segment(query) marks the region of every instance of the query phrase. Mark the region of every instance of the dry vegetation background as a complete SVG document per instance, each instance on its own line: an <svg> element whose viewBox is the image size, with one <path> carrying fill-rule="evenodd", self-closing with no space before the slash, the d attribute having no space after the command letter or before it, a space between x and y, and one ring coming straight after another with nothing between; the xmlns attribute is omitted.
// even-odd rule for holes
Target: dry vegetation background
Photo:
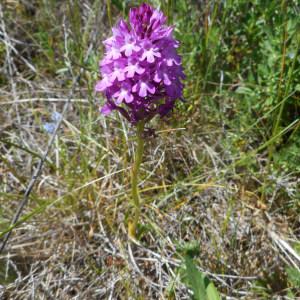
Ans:
<svg viewBox="0 0 300 300"><path fill-rule="evenodd" d="M34 0L0 0L0 241L4 241L5 234L12 232L6 247L0 256L0 299L192 299L192 289L186 273L185 256L190 255L195 266L213 282L223 299L300 299L300 226L299 211L300 136L299 127L300 95L299 22L300 9L298 0L266 1L252 0L212 1L190 0L148 1L162 8L176 27L176 35L181 43L181 52L187 77L185 84L185 103L179 103L171 118L151 123L157 134L147 141L140 186L144 200L139 243L130 242L127 237L126 222L130 208L130 170L134 148L134 129L115 113L106 119L98 113L103 99L92 90L98 77L98 62L103 52L101 41L111 33L106 3L102 0ZM49 151L19 220L16 226L9 226L47 149ZM113 0L110 5L113 23L139 1ZM52 132L58 122L56 112L63 115L56 135Z"/></svg>

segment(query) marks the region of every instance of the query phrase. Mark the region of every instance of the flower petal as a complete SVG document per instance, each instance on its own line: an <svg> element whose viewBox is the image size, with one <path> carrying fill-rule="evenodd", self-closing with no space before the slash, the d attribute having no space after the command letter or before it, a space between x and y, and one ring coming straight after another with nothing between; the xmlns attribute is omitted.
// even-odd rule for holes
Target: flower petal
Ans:
<svg viewBox="0 0 300 300"><path fill-rule="evenodd" d="M103 114L105 116L110 114L111 113L113 109L109 104L105 104L101 109L100 111L102 115Z"/></svg>
<svg viewBox="0 0 300 300"><path fill-rule="evenodd" d="M125 96L125 101L126 103L130 103L133 102L134 98L132 94L128 92L127 92Z"/></svg>
<svg viewBox="0 0 300 300"><path fill-rule="evenodd" d="M95 87L95 91L99 92L103 92L106 88L111 86L112 84L107 77L105 77L100 81L98 81Z"/></svg>
<svg viewBox="0 0 300 300"><path fill-rule="evenodd" d="M146 83L142 82L141 82L140 86L139 95L141 97L146 97L147 95L147 91L148 87Z"/></svg>

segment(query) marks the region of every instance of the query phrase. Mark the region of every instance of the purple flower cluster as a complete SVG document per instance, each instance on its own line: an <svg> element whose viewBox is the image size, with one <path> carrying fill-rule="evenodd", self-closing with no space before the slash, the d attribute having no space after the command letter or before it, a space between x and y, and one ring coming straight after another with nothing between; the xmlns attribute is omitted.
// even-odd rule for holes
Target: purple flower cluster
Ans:
<svg viewBox="0 0 300 300"><path fill-rule="evenodd" d="M101 112L105 115L109 114L112 110L119 110L128 120L134 124L141 120L148 121L158 114L162 117L166 115L174 106L176 99L182 99L183 85L180 80L185 78L181 64L181 59L176 50L179 44L172 36L173 28L166 25L166 17L158 10L153 9L149 4L143 4L138 7L131 9L129 15L129 22L130 26L123 20L119 21L116 27L112 28L113 36L104 41L106 52L105 56L100 63L100 67L103 79L96 84L95 90L104 94L107 100L106 104L102 107Z"/></svg>

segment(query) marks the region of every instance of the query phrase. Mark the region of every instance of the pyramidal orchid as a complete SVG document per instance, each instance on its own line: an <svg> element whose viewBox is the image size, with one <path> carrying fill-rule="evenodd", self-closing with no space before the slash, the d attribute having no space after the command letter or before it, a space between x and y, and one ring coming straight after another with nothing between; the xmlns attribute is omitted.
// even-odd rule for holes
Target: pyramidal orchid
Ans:
<svg viewBox="0 0 300 300"><path fill-rule="evenodd" d="M101 111L105 116L115 110L119 110L131 123L135 124L141 121L146 122L150 120L156 115L163 117L172 109L176 100L182 98L182 94L183 86L181 82L184 76L181 64L181 59L176 50L180 44L172 36L174 28L166 25L166 18L160 10L153 9L149 4L142 4L141 6L131 9L129 15L129 25L124 20L120 20L112 30L113 36L104 41L105 49L105 55L100 64L102 79L97 83L95 88L97 92L103 93L108 102L102 107Z"/></svg>
<svg viewBox="0 0 300 300"><path fill-rule="evenodd" d="M106 99L106 103L101 109L102 115L107 115L117 109L129 122L137 127L137 145L135 161L132 170L132 196L135 209L135 218L129 222L129 235L134 238L140 213L140 202L138 190L138 173L142 158L144 146L144 125L156 116L164 117L173 109L176 100L182 99L183 83L184 75L181 63L181 58L177 53L179 42L173 38L174 27L166 25L167 19L162 12L144 3L138 7L130 9L128 24L123 20L119 21L116 26L112 28L113 35L104 41L105 54L100 63L100 71L103 78L95 85L95 90L102 93Z"/></svg>

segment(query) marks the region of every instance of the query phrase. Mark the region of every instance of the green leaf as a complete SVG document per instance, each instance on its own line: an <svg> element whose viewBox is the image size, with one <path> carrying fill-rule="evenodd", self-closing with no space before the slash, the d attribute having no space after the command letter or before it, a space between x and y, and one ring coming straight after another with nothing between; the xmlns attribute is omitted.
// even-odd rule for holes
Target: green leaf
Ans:
<svg viewBox="0 0 300 300"><path fill-rule="evenodd" d="M193 292L195 300L205 300L206 298L206 291L204 281L204 277L202 273L198 270L194 264L192 259L188 256L185 259L187 280L189 285Z"/></svg>
<svg viewBox="0 0 300 300"><path fill-rule="evenodd" d="M288 267L286 270L288 277L289 282L293 285L292 286L296 288L300 288L300 273L297 269L292 267Z"/></svg>
<svg viewBox="0 0 300 300"><path fill-rule="evenodd" d="M220 296L218 292L213 283L214 282L210 282L208 286L206 287L207 299L210 300L221 300Z"/></svg>
<svg viewBox="0 0 300 300"><path fill-rule="evenodd" d="M192 289L193 293L193 299L198 300L221 300L220 296L217 290L212 282L201 272L197 269L192 258L188 256L185 257L186 272L186 276L187 282L190 288Z"/></svg>
<svg viewBox="0 0 300 300"><path fill-rule="evenodd" d="M237 94L247 95L249 96L253 96L254 94L253 90L249 88L244 86L240 86L236 91Z"/></svg>

